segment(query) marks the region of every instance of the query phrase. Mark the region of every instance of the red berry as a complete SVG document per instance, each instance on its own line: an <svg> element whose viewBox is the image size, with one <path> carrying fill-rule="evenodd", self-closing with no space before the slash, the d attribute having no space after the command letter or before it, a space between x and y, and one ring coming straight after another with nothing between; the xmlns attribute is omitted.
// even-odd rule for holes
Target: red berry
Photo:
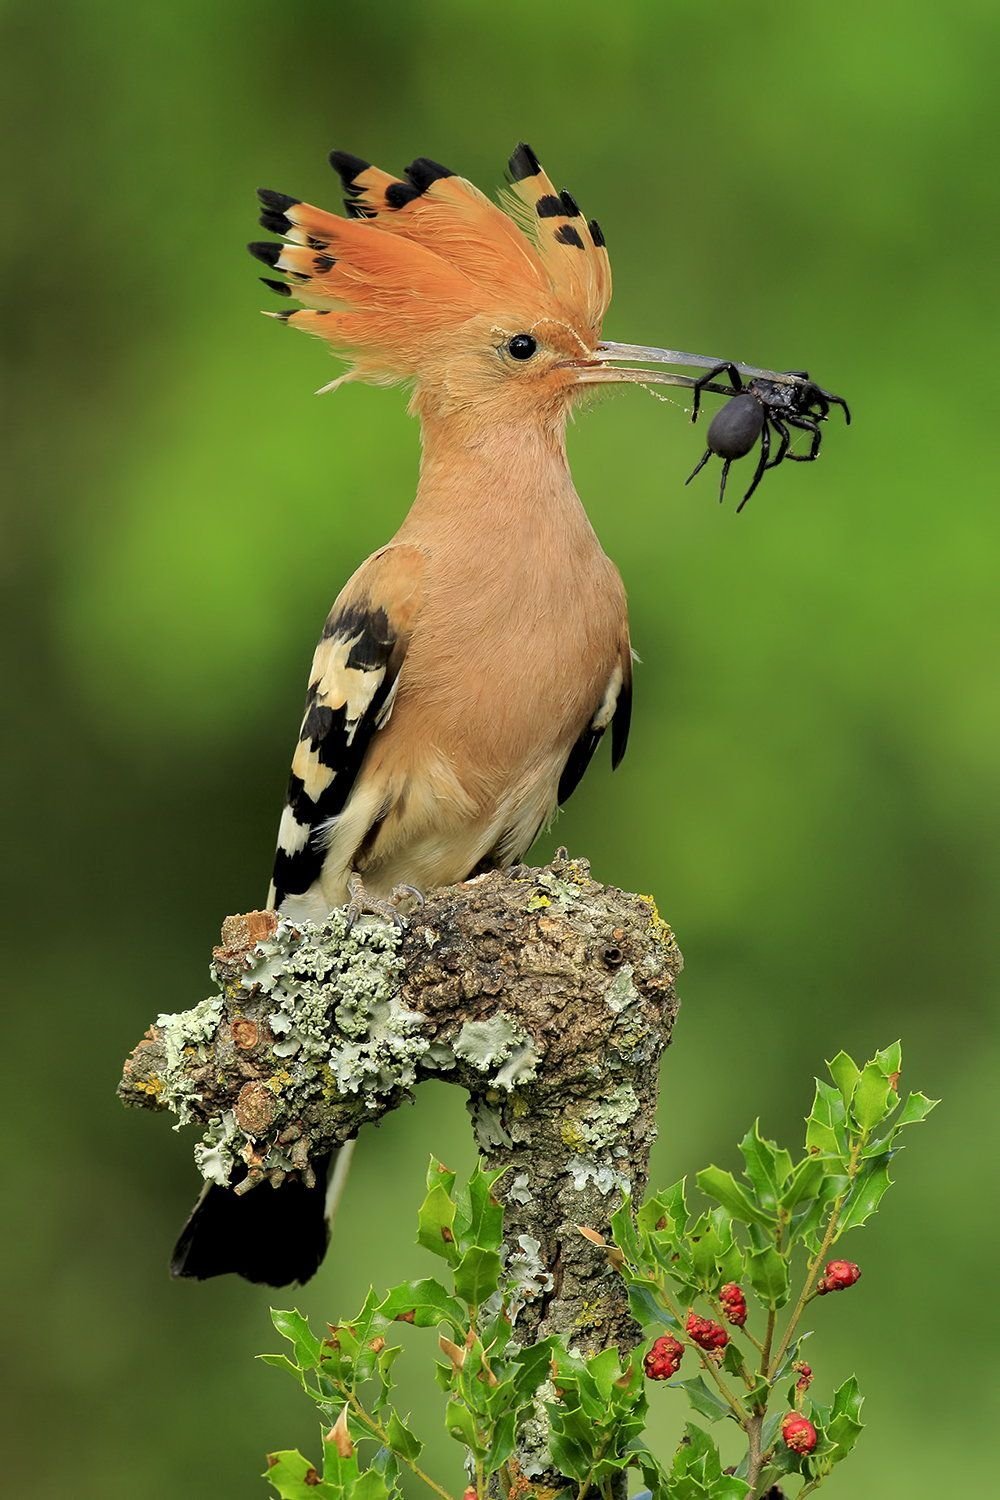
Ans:
<svg viewBox="0 0 1000 1500"><path fill-rule="evenodd" d="M729 1283L722 1287L720 1293L720 1300L726 1321L733 1325L741 1327L745 1325L747 1317L747 1306L745 1296L740 1286L734 1283Z"/></svg>
<svg viewBox="0 0 1000 1500"><path fill-rule="evenodd" d="M692 1310L688 1315L686 1322L686 1330L693 1342L705 1351L712 1351L724 1348L729 1343L729 1336L719 1323L697 1316Z"/></svg>
<svg viewBox="0 0 1000 1500"><path fill-rule="evenodd" d="M796 1388L800 1391L804 1392L808 1389L812 1382L813 1376L813 1372L810 1366L806 1363L802 1361L796 1361L791 1368L798 1374L798 1378L796 1382Z"/></svg>
<svg viewBox="0 0 1000 1500"><path fill-rule="evenodd" d="M815 1427L807 1418L795 1413L787 1413L781 1424L781 1435L787 1447L793 1452L800 1454L809 1454L815 1449L817 1442L817 1435Z"/></svg>
<svg viewBox="0 0 1000 1500"><path fill-rule="evenodd" d="M817 1287L817 1295L824 1295L830 1292L846 1289L853 1285L859 1280L861 1273L859 1266L855 1263L842 1260L835 1260L827 1263L824 1276L820 1280Z"/></svg>
<svg viewBox="0 0 1000 1500"><path fill-rule="evenodd" d="M646 1376L652 1380L667 1380L677 1373L684 1353L684 1345L671 1335L665 1335L656 1339L644 1358L644 1368Z"/></svg>

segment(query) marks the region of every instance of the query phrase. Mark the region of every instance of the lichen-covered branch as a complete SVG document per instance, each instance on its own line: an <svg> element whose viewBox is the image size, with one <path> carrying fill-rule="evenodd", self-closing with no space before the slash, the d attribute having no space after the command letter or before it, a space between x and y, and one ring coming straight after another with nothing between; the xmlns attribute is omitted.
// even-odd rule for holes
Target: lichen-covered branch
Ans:
<svg viewBox="0 0 1000 1500"><path fill-rule="evenodd" d="M673 985L683 960L653 901L594 882L586 862L559 856L545 869L518 867L434 892L404 933L383 922L362 923L349 932L339 910L320 925L294 923L264 911L228 919L211 968L217 992L186 1012L160 1016L127 1060L119 1093L131 1105L167 1110L202 1129L194 1156L205 1178L227 1185L240 1162L238 1192L298 1170L309 1176L309 1158L342 1143L392 1109L425 1077L453 1081L467 1092L475 1138L488 1165L508 1168L498 1187L506 1206L507 1256L523 1287L524 1342L550 1332L564 1334L582 1354L637 1341L621 1280L575 1226L606 1230L623 1188L644 1192L653 1135L659 1057L670 1036L677 1005Z"/></svg>

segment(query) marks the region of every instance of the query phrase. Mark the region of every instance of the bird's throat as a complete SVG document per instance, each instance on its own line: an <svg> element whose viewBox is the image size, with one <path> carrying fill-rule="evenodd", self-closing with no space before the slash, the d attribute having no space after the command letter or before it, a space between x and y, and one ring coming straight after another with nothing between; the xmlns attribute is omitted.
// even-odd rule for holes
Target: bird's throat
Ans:
<svg viewBox="0 0 1000 1500"><path fill-rule="evenodd" d="M566 452L564 423L556 429L539 424L487 425L477 434L425 415L421 423L422 455L417 496L400 536L413 525L422 529L431 522L480 527L485 541L509 527L521 528L529 520L535 525L553 522L571 531L582 521L590 529L573 485Z"/></svg>

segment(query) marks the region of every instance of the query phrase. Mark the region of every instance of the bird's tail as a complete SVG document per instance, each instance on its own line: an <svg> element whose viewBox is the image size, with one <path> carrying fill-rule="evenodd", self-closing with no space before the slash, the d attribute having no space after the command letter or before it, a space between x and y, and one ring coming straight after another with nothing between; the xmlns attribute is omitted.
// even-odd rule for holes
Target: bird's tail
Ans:
<svg viewBox="0 0 1000 1500"><path fill-rule="evenodd" d="M341 1193L351 1153L352 1142L348 1147L312 1161L316 1184L309 1188L297 1177L291 1177L275 1189L264 1183L239 1196L230 1188L209 1184L202 1192L177 1241L171 1261L171 1275L202 1280L225 1274L236 1274L253 1283L280 1286L308 1281L316 1272L326 1252L330 1237L330 1216Z"/></svg>

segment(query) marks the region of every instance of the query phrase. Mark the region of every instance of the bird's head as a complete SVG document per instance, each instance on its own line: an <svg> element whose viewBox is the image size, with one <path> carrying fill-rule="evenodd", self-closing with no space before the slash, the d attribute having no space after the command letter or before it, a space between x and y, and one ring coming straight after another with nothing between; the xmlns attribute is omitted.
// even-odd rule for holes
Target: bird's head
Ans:
<svg viewBox="0 0 1000 1500"><path fill-rule="evenodd" d="M601 343L601 325L612 294L611 270L603 234L595 219L587 220L570 193L556 190L529 146L521 144L511 157L499 207L463 178L427 158L416 159L399 179L356 157L335 150L330 159L344 186L346 218L327 212L287 195L261 189L262 226L283 237L284 243L254 243L251 252L285 279L266 279L272 289L301 302L301 309L273 315L325 339L351 366L340 379L414 383L416 408L473 424L534 422L561 425L575 393L605 381L657 379L649 371L616 368L611 362L622 357L656 359L670 352Z"/></svg>

